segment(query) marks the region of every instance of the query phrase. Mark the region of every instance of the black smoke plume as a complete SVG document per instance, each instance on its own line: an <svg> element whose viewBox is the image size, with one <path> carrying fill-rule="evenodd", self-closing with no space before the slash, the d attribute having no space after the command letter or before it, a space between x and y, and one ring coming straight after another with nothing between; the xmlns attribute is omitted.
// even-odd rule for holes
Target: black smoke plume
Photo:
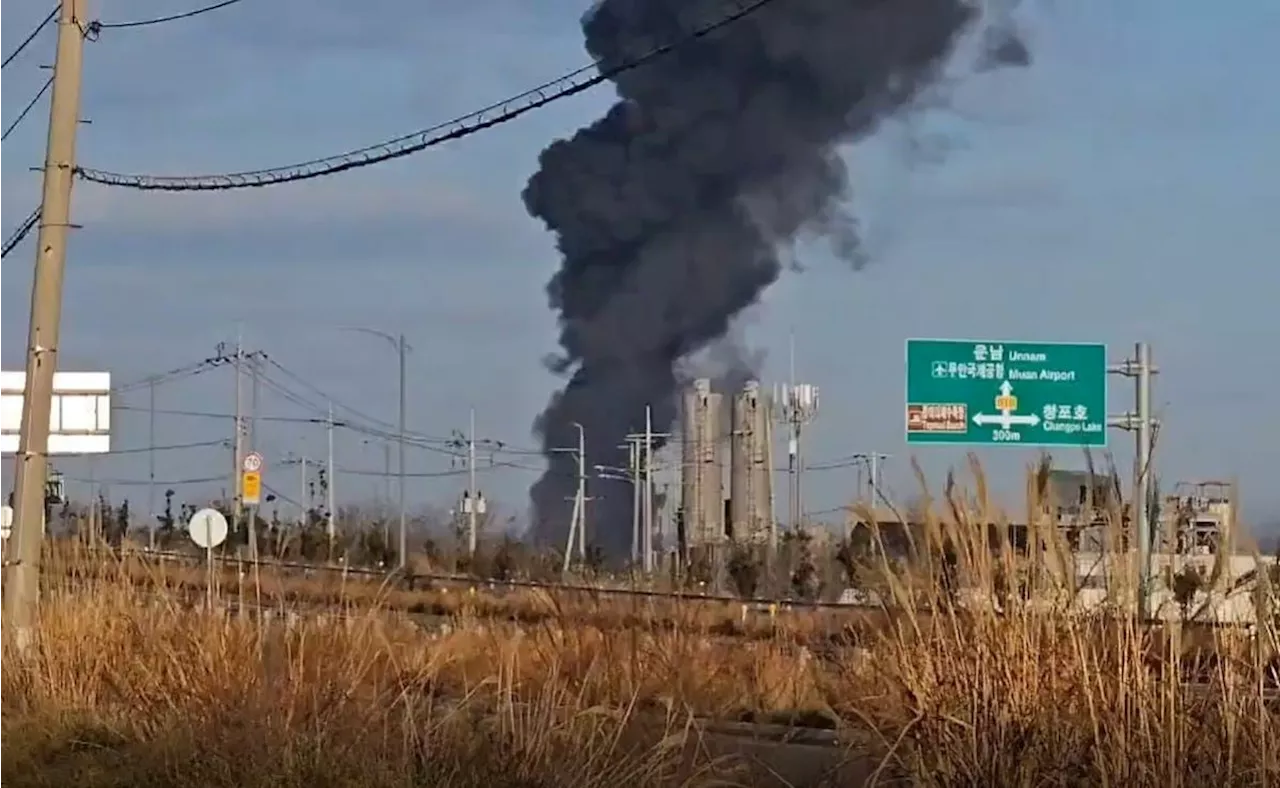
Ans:
<svg viewBox="0 0 1280 788"><path fill-rule="evenodd" d="M828 237L836 254L858 264L861 253L856 224L847 210L850 178L836 147L872 133L880 120L907 106L922 89L935 82L962 33L977 21L981 12L968 0L775 0L742 19L615 80L619 99L599 121L546 147L523 195L526 207L555 233L564 262L547 287L551 305L559 312L562 354L547 363L553 371L570 376L536 423L550 467L531 490L534 537L545 544L563 545L569 522L577 467L571 454L553 450L577 446L577 424L586 431L588 464L622 465L625 435L643 427L645 406L650 405L656 431L671 430L677 415L678 362L727 333L732 318L754 303L781 272L779 252L804 233ZM583 19L587 51L606 69L682 37L733 10L720 0L601 0ZM631 538L631 494L624 484L593 481L590 537L609 555L625 554Z"/></svg>

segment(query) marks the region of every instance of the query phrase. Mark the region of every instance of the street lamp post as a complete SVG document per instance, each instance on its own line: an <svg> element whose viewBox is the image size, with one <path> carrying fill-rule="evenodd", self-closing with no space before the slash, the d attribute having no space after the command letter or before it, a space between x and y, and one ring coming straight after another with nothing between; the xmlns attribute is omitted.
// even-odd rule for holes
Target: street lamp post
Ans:
<svg viewBox="0 0 1280 788"><path fill-rule="evenodd" d="M342 329L363 333L382 338L388 342L396 349L398 357L398 470L399 521L398 536L398 568L403 569L407 563L407 531L406 486L405 482L406 464L405 458L406 438L406 358L409 349L403 333L395 335L376 329L351 325Z"/></svg>

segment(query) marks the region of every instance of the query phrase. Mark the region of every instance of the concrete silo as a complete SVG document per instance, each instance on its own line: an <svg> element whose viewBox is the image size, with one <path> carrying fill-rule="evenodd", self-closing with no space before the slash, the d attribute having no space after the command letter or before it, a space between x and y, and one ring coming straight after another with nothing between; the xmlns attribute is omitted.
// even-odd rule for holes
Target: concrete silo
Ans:
<svg viewBox="0 0 1280 788"><path fill-rule="evenodd" d="M698 379L684 395L682 413L682 509L686 547L698 547L720 543L725 537L723 445L719 437L723 396L712 392L709 379Z"/></svg>
<svg viewBox="0 0 1280 788"><path fill-rule="evenodd" d="M771 465L771 402L767 393L761 390L757 382L751 381L733 398L732 429L730 441L730 489L729 522L734 541L765 544L768 540L773 518L773 495Z"/></svg>

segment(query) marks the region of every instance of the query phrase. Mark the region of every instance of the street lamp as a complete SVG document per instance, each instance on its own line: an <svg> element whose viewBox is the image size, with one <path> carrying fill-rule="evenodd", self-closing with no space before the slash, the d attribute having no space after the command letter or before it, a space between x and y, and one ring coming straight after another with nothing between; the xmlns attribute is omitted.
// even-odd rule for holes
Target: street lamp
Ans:
<svg viewBox="0 0 1280 788"><path fill-rule="evenodd" d="M405 456L406 438L406 355L410 349L403 333L395 335L373 328L357 326L343 326L341 330L363 333L380 338L388 342L396 349L398 356L398 485L399 507L398 557L399 569L406 567L408 556L406 526L407 519L405 474L406 470Z"/></svg>

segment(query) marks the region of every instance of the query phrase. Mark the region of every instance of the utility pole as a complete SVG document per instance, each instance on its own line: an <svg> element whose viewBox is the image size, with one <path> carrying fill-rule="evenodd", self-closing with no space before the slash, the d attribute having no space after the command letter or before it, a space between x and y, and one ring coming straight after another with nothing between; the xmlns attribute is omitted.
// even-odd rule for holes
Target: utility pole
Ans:
<svg viewBox="0 0 1280 788"><path fill-rule="evenodd" d="M327 442L326 486L327 498L326 502L327 514L326 530L327 534L329 562L333 561L336 536L336 511L334 445L334 424L332 403L329 403L326 422Z"/></svg>
<svg viewBox="0 0 1280 788"><path fill-rule="evenodd" d="M652 408L646 405L645 416L645 430L641 433L632 433L626 436L627 441L635 446L636 470L636 485L643 485L643 489L638 491L639 499L634 505L639 509L640 530L639 539L640 565L646 574L652 573L654 566L654 547L653 542L654 520L653 497L653 447L656 440L671 438L671 433L657 433L653 431L652 416Z"/></svg>
<svg viewBox="0 0 1280 788"><path fill-rule="evenodd" d="M250 395L249 414L247 422L247 444L250 451L258 451L257 436L259 392L259 376L258 371L259 353L241 354L248 365L248 371L250 378ZM249 508L248 514L247 535L250 557L253 562L254 571L255 593L260 588L259 575L259 547L257 531L257 525L260 503L254 503ZM243 480L242 473L237 476Z"/></svg>
<svg viewBox="0 0 1280 788"><path fill-rule="evenodd" d="M881 468L880 461L889 459L891 455L879 452L867 452L853 455L851 459L857 462L866 462L869 476L867 487L869 494L869 503L874 511L878 501L883 497L881 493Z"/></svg>
<svg viewBox="0 0 1280 788"><path fill-rule="evenodd" d="M475 408L471 407L469 415L468 452L468 495L470 503L467 511L468 517L468 553L473 559L477 551L478 541L478 518L479 510L476 471Z"/></svg>
<svg viewBox="0 0 1280 788"><path fill-rule="evenodd" d="M577 469L577 488L576 493L579 503L578 508L578 552L579 560L585 560L586 554L586 504L587 500L586 491L587 478L586 471L585 438L585 431L581 424L575 424L578 432Z"/></svg>
<svg viewBox="0 0 1280 788"><path fill-rule="evenodd" d="M233 533L238 530L243 512L242 466L244 454L244 435L245 427L242 397L242 366L244 359L242 330L238 330L233 364L235 381L234 386L235 398L234 411L233 458L232 466L234 499L231 529Z"/></svg>
<svg viewBox="0 0 1280 788"><path fill-rule="evenodd" d="M639 565L642 551L642 493L640 485L640 442L629 437L627 443L629 451L629 473L633 488L633 523L631 551L631 560L633 569Z"/></svg>
<svg viewBox="0 0 1280 788"><path fill-rule="evenodd" d="M310 509L309 503L310 499L308 492L308 458L304 455L299 459L300 473L300 482L298 504L300 510L299 521L300 527L306 527L310 525L308 513Z"/></svg>
<svg viewBox="0 0 1280 788"><path fill-rule="evenodd" d="M562 574L568 572L575 549L581 559L585 558L585 533L586 527L585 508L587 499L586 488L585 428L577 422L573 422L578 434L577 448L552 448L553 452L570 453L576 456L577 478L575 493L572 498L573 506L562 562Z"/></svg>
<svg viewBox="0 0 1280 788"><path fill-rule="evenodd" d="M247 355L250 379L250 397L248 431L249 445L251 450L258 450L257 437L260 388L259 363L259 353L255 352Z"/></svg>
<svg viewBox="0 0 1280 788"><path fill-rule="evenodd" d="M469 478L467 488L464 492L461 513L467 514L468 547L469 555L474 556L478 548L478 535L480 524L478 516L487 512L486 503L482 493L478 490L477 481L478 466L477 449L482 445L492 450L502 450L504 445L501 441L476 437L475 410L470 408L468 433L454 429L446 445L456 452L466 450L465 459ZM459 455L454 453L455 462ZM461 530L457 534L461 539ZM457 523L461 525L461 517Z"/></svg>
<svg viewBox="0 0 1280 788"><path fill-rule="evenodd" d="M407 538L406 479L406 408L407 394L406 361L408 347L404 333L399 333L398 338L398 359L399 369L398 373L399 395L398 418L398 485L399 507L398 552L398 568L402 570L407 566L408 555Z"/></svg>
<svg viewBox="0 0 1280 788"><path fill-rule="evenodd" d="M23 653L31 647L39 596L39 576L44 527L48 443L54 373L56 369L68 233L72 226L70 213L83 60L83 24L87 24L83 0L61 0L58 16L58 38L52 78L51 108L44 167L41 215L37 239L26 357L22 418L16 462L13 531L4 580L4 622L12 629L15 646Z"/></svg>
<svg viewBox="0 0 1280 788"><path fill-rule="evenodd" d="M148 509L149 515L148 546L151 551L156 550L156 533L157 517L155 509L155 433L156 383L153 379L148 385L149 393L148 464Z"/></svg>
<svg viewBox="0 0 1280 788"><path fill-rule="evenodd" d="M644 529L642 536L642 558L643 570L646 575L653 573L653 546L652 542L653 530L653 480L652 476L653 466L653 444L654 436L652 422L652 407L646 404L645 423L644 468L644 487L642 500Z"/></svg>
<svg viewBox="0 0 1280 788"><path fill-rule="evenodd" d="M379 519L383 522L383 546L390 547L390 529L388 513L391 503L391 481L392 477L391 468L391 445L383 441L382 445L383 455L383 485L381 497L380 515Z"/></svg>

